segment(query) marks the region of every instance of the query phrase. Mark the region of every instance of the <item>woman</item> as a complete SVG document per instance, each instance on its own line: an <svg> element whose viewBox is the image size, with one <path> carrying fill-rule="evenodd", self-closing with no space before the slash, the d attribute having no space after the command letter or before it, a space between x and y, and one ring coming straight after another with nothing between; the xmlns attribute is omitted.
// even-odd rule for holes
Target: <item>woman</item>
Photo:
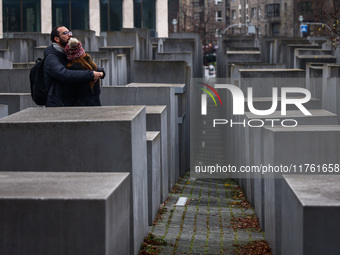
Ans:
<svg viewBox="0 0 340 255"><path fill-rule="evenodd" d="M65 104L71 106L101 106L100 99L100 84L98 80L85 83L68 84L64 91ZM69 42L65 47L65 52L67 56L69 62L68 63L67 68L74 70L89 70L96 71L100 72L100 78L103 79L105 75L103 68L98 67L93 61L90 55L86 53L81 44L76 38L70 38Z"/></svg>

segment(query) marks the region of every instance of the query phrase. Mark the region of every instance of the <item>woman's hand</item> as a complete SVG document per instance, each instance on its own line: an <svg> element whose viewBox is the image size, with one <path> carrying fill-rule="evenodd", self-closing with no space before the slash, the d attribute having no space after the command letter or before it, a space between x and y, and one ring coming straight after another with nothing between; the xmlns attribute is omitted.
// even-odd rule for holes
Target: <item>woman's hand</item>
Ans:
<svg viewBox="0 0 340 255"><path fill-rule="evenodd" d="M94 81L96 82L99 78L103 77L103 72L101 72L93 71L94 77Z"/></svg>

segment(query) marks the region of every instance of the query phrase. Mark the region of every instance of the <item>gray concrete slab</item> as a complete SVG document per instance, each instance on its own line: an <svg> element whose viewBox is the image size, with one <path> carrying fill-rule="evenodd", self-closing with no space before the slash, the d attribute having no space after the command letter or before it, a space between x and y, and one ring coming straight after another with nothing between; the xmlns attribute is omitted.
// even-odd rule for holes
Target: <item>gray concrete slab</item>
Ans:
<svg viewBox="0 0 340 255"><path fill-rule="evenodd" d="M4 118L0 119L0 140L2 145L0 151L5 159L0 161L0 171L29 171L60 172L119 172L123 171L130 172L132 176L131 194L130 205L132 209L131 218L131 241L133 245L132 252L136 254L147 231L148 218L147 183L146 121L144 106L112 106L110 107L82 107L30 108Z"/></svg>
<svg viewBox="0 0 340 255"><path fill-rule="evenodd" d="M282 220L284 223L282 226L282 254L337 254L340 249L338 234L340 226L340 221L338 216L340 212L340 178L339 173L334 173L337 175L314 175L284 176L282 191Z"/></svg>
<svg viewBox="0 0 340 255"><path fill-rule="evenodd" d="M30 93L0 93L0 104L3 104L8 105L8 113L9 115L31 107L38 107L33 101Z"/></svg>
<svg viewBox="0 0 340 255"><path fill-rule="evenodd" d="M175 93L176 84L137 84L133 83L126 86L108 87L110 86L102 87L101 99L102 105L166 105L167 109L167 127L168 147L169 191L171 190L179 176L178 132L177 118L178 116L178 105ZM181 84L177 86L181 87L185 86Z"/></svg>
<svg viewBox="0 0 340 255"><path fill-rule="evenodd" d="M286 58L287 67L290 68L294 68L294 55L295 49L301 48L308 49L320 49L320 46L318 45L299 44L298 44L288 44L287 46L287 50L286 54L284 54Z"/></svg>
<svg viewBox="0 0 340 255"><path fill-rule="evenodd" d="M134 52L134 48L131 46L104 46L100 47L100 51L104 51L107 54L109 70L108 71L108 77L104 79L110 85L125 85L132 82L134 73L133 72L134 59L135 57ZM125 55L124 59L121 55Z"/></svg>
<svg viewBox="0 0 340 255"><path fill-rule="evenodd" d="M185 39L189 39L193 39L194 41L194 46L190 45L190 47L188 44L193 44L188 40L187 43L187 47L181 49L184 50L189 50L192 52L193 60L192 77L197 77L195 78L204 77L204 74L202 69L203 65L203 60L202 43L200 35L197 33L182 32L179 32L175 33L170 33L169 38L165 38L168 43L170 38L170 43L172 38L178 39L177 41L168 47L167 43L166 42L163 48L166 51L173 51L170 47L172 46L175 51L179 51L175 48L179 47L183 47L178 44L185 44Z"/></svg>
<svg viewBox="0 0 340 255"><path fill-rule="evenodd" d="M4 49L8 49L12 51L10 62L11 61L14 63L26 62L30 62L34 61L33 56L33 50L35 46L36 48L36 41L32 39L30 39L26 37L27 38L1 38L0 41L0 48Z"/></svg>
<svg viewBox="0 0 340 255"><path fill-rule="evenodd" d="M160 207L161 201L161 196L160 198L161 190L161 166L160 157L161 153L160 140L160 132L153 131L149 131L146 133L147 147L147 154L148 176L148 204L149 226L152 226L153 222Z"/></svg>
<svg viewBox="0 0 340 255"><path fill-rule="evenodd" d="M176 180L187 172L189 168L189 142L187 142L189 139L189 120L190 116L189 109L189 95L190 91L187 91L187 86L184 84L178 84L156 83L132 83L127 85L127 87L144 88L165 88L170 86L174 88L177 112L177 120L178 128L175 133L176 137L175 139L176 143L175 147L179 149L176 152L176 165L178 165L178 173L176 170Z"/></svg>
<svg viewBox="0 0 340 255"><path fill-rule="evenodd" d="M308 62L329 63L336 63L336 57L332 55L332 50L318 49L298 48L294 50L294 68L298 68L305 69Z"/></svg>
<svg viewBox="0 0 340 255"><path fill-rule="evenodd" d="M8 106L3 104L0 104L0 118L2 118L8 116Z"/></svg>
<svg viewBox="0 0 340 255"><path fill-rule="evenodd" d="M239 72L240 78L237 84L246 96L248 87L253 87L253 97L272 97L272 88L275 87L279 89L283 87L300 87L305 88L305 71L300 69L240 69Z"/></svg>
<svg viewBox="0 0 340 255"><path fill-rule="evenodd" d="M160 131L161 149L161 184L160 191L161 203L164 203L168 197L169 193L169 171L168 166L169 168L168 157L168 148L167 125L168 127L167 118L167 111L166 106L158 105L160 106L146 106L146 131Z"/></svg>
<svg viewBox="0 0 340 255"><path fill-rule="evenodd" d="M0 206L7 209L0 211L1 236L0 241L1 253L14 255L21 254L35 254L39 255L52 254L87 255L94 254L129 254L131 245L129 237L130 213L130 206L127 202L130 198L131 176L127 173L86 173L24 172L0 172Z"/></svg>
<svg viewBox="0 0 340 255"><path fill-rule="evenodd" d="M246 62L244 63L239 63L231 64L230 70L230 74L231 82L234 80L239 78L239 70L242 69L285 69L286 67L286 65L282 64L275 64L257 63L252 63Z"/></svg>
<svg viewBox="0 0 340 255"><path fill-rule="evenodd" d="M187 63L184 61L135 61L133 68L133 83L165 83L176 84L185 83L187 72Z"/></svg>
<svg viewBox="0 0 340 255"><path fill-rule="evenodd" d="M267 118L280 120L287 119L294 119L298 121L298 125L337 125L337 116L330 112L323 110L310 110L312 116L305 116L299 111L287 111L287 116L281 116L279 111L273 114L265 117L255 115L251 113L246 113L246 121L253 119L259 119L264 121ZM243 161L241 164L249 166L260 166L263 162L263 128L254 128L246 127L244 131L244 139L242 143L244 144L242 156L244 154ZM261 225L264 229L265 224L264 217L265 213L264 212L265 203L264 198L264 181L262 173L255 173L253 174L245 174L249 178L245 183L245 193L249 201L254 204L255 210Z"/></svg>
<svg viewBox="0 0 340 255"><path fill-rule="evenodd" d="M338 64L325 64L323 65L322 88L322 108L326 109L339 115L340 113L340 104L338 98L340 95L340 85L339 87L340 82L339 77L340 65ZM340 117L339 119L339 124L340 122Z"/></svg>
<svg viewBox="0 0 340 255"><path fill-rule="evenodd" d="M193 59L192 52L163 52L161 53L157 53L155 59L155 60L162 61L185 61L189 67L192 67L193 65Z"/></svg>
<svg viewBox="0 0 340 255"><path fill-rule="evenodd" d="M339 148L340 138L340 126L310 126L300 126L293 128L284 128L280 127L274 128L264 128L263 139L263 149L264 153L263 160L263 165L280 166L286 166L287 168L294 169L299 173L299 166L306 166L303 164L313 164L318 165L339 163L340 147ZM285 173L280 172L276 173L267 173L264 177L265 218L265 228L266 236L274 254L281 254L282 248L282 227L283 223L282 218L282 187L283 179L280 177Z"/></svg>

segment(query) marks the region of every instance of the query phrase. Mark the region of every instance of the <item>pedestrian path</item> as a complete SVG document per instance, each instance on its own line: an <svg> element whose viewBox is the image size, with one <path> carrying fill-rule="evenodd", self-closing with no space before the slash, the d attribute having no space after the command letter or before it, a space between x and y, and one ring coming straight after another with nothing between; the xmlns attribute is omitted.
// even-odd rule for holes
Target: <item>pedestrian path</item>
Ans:
<svg viewBox="0 0 340 255"><path fill-rule="evenodd" d="M210 254L271 254L270 249L267 243L264 239L264 233L260 228L253 209L246 200L238 185L230 179L190 179L189 173L185 177L181 178L172 191L167 201L160 209L153 226L150 229L150 233L143 244L144 247L140 254ZM180 197L188 199L184 206L175 205Z"/></svg>

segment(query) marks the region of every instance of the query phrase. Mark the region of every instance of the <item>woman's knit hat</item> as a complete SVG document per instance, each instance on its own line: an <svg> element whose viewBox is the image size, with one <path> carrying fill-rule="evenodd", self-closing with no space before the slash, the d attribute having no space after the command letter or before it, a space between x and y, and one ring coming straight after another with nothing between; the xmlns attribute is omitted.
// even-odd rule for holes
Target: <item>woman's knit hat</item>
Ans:
<svg viewBox="0 0 340 255"><path fill-rule="evenodd" d="M65 52L67 56L67 59L71 61L75 60L84 55L85 55L85 51L82 47L82 45L80 41L79 41L75 38L70 38L68 43L65 47Z"/></svg>

